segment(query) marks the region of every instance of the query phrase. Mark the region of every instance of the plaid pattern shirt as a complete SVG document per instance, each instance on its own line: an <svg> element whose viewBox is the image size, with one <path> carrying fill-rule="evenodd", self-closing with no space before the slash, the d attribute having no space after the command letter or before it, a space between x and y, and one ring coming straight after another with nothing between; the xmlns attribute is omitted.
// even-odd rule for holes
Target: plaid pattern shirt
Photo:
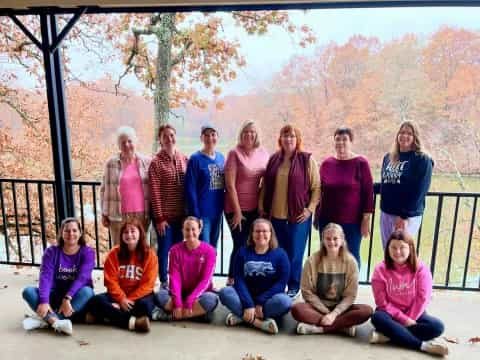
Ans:
<svg viewBox="0 0 480 360"><path fill-rule="evenodd" d="M103 178L100 190L101 196L101 203L102 215L106 215L112 221L122 221L121 202L121 198L119 189L120 179L123 171L120 156L120 154L116 154L109 159L106 164ZM137 153L135 154L143 189L145 206L145 212L149 213L150 205L150 193L148 173L149 165L150 167L151 158L141 154Z"/></svg>

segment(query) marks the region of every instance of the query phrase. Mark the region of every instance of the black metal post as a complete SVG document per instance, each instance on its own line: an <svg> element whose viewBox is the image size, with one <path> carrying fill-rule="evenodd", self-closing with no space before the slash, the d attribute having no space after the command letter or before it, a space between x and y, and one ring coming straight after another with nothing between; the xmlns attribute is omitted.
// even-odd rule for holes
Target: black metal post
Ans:
<svg viewBox="0 0 480 360"><path fill-rule="evenodd" d="M56 207L60 221L69 216L74 216L73 195L71 188L72 173L71 168L70 150L69 133L67 125L64 84L61 60L58 48L52 52L50 47L56 42L57 32L57 25L55 15L49 14L41 14L40 19L42 42L42 49L44 62L46 86L50 123L52 147L54 164L56 199Z"/></svg>

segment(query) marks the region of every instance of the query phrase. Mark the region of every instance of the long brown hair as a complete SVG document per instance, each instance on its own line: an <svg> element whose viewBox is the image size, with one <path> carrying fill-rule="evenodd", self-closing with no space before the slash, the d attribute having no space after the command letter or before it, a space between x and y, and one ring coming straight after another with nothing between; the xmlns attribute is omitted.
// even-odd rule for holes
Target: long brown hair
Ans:
<svg viewBox="0 0 480 360"><path fill-rule="evenodd" d="M247 247L255 247L255 244L253 238L253 234L255 226L260 223L264 223L268 225L270 229L271 235L269 242L269 249L274 249L278 247L278 241L274 230L272 224L269 220L262 218L257 218L252 224L249 232L249 236L247 240Z"/></svg>
<svg viewBox="0 0 480 360"><path fill-rule="evenodd" d="M123 222L120 232L120 248L118 254L118 258L120 263L127 262L130 258L130 252L127 245L123 240L123 234L127 227L128 226L133 226L137 228L139 232L139 239L135 251L137 259L142 264L146 255L149 250L143 225L140 220L134 218L130 218Z"/></svg>
<svg viewBox="0 0 480 360"><path fill-rule="evenodd" d="M327 256L328 252L326 247L324 243L324 238L327 231L333 231L337 233L342 239L343 243L339 250L339 257L345 262L349 253L348 246L345 238L345 234L342 227L335 223L329 223L322 229L321 240L320 257L322 258Z"/></svg>
<svg viewBox="0 0 480 360"><path fill-rule="evenodd" d="M80 222L77 218L73 217L67 217L69 218L65 218L61 223L61 226L58 233L57 242L60 247L63 248L65 242L63 238L63 232L67 224L72 223L76 223L80 233L80 236L78 240L78 245L83 246L87 245L83 234L82 227Z"/></svg>
<svg viewBox="0 0 480 360"><path fill-rule="evenodd" d="M391 257L389 253L389 248L391 241L395 240L399 240L404 242L408 244L410 252L407 262L408 266L412 272L416 272L418 264L418 260L416 254L414 241L412 237L408 233L403 230L395 230L390 236L386 244L384 254L384 258L386 266L389 270L394 268L394 261Z"/></svg>
<svg viewBox="0 0 480 360"><path fill-rule="evenodd" d="M420 139L420 133L418 125L414 122L410 120L402 122L397 132L389 154L390 160L392 162L398 162L399 160L400 149L398 141L398 137L402 129L406 127L410 128L413 133L414 140L413 143L413 149L417 154L421 154L429 156L427 152L424 148Z"/></svg>

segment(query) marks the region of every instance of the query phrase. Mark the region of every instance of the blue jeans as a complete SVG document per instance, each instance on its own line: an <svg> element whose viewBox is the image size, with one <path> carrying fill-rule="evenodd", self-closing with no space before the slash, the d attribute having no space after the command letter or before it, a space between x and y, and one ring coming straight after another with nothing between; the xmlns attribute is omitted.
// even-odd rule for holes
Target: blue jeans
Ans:
<svg viewBox="0 0 480 360"><path fill-rule="evenodd" d="M360 249L362 237L361 230L361 223L356 224L338 223L342 228L344 232L348 248L350 252L355 258L357 263L360 270L361 264ZM322 233L323 229L329 222L324 221L320 220L318 225L320 235L320 239L322 239Z"/></svg>
<svg viewBox="0 0 480 360"><path fill-rule="evenodd" d="M74 311L72 318L73 321L77 321L81 320L81 315L90 299L94 296L94 292L91 287L85 286L78 290L71 300L71 305ZM22 296L32 310L35 312L40 302L39 289L36 287L25 287L22 293ZM50 294L49 303L51 308L57 313L57 317L61 319L65 318L62 314L58 314L57 311L62 302L63 298L66 294L53 291Z"/></svg>
<svg viewBox="0 0 480 360"><path fill-rule="evenodd" d="M200 236L200 240L201 240L213 246L216 250L217 246L218 240L220 233L220 227L223 214L215 218L211 218L203 217L201 219L203 222L203 227Z"/></svg>
<svg viewBox="0 0 480 360"><path fill-rule="evenodd" d="M279 293L274 295L264 303L263 310L264 318L272 318L277 319L288 313L292 305L292 299L287 295L283 293ZM221 303L231 311L231 312L242 319L244 308L237 292L234 287L230 286L221 289L219 296Z"/></svg>
<svg viewBox="0 0 480 360"><path fill-rule="evenodd" d="M166 228L165 235L161 236L157 229L157 249L159 272L159 277L162 284L168 280L168 254L170 249L173 245L182 241L183 240L182 227L182 223L178 221L179 222L169 222L169 226Z"/></svg>
<svg viewBox="0 0 480 360"><path fill-rule="evenodd" d="M236 254L241 247L246 245L250 231L251 226L254 221L258 218L258 213L255 209L254 211L248 211L242 212L245 219L241 221L242 229L240 232L238 225L234 230L231 226L230 222L233 217L234 213L229 213L225 214L231 232L233 243L233 248L231 253L229 266L228 277L233 278L233 265Z"/></svg>
<svg viewBox="0 0 480 360"><path fill-rule="evenodd" d="M287 253L290 263L291 268L288 283L288 291L298 291L300 287L300 281L302 270L303 260L307 239L311 229L311 216L309 219L301 223L289 223L286 219L281 220L281 219L272 218L271 221L277 237L279 244Z"/></svg>
<svg viewBox="0 0 480 360"><path fill-rule="evenodd" d="M215 293L207 291L200 295L198 302L207 313L210 313L214 311L218 304L218 297ZM154 295L154 300L156 305L164 309L166 305L171 298L170 293L164 289L160 289L160 291Z"/></svg>
<svg viewBox="0 0 480 360"><path fill-rule="evenodd" d="M371 321L376 330L388 337L394 344L414 350L419 350L423 341L428 341L441 335L444 330L444 325L440 320L436 318L423 313L417 321L416 319L417 324L409 327L406 327L395 320L386 312L377 309L371 317Z"/></svg>

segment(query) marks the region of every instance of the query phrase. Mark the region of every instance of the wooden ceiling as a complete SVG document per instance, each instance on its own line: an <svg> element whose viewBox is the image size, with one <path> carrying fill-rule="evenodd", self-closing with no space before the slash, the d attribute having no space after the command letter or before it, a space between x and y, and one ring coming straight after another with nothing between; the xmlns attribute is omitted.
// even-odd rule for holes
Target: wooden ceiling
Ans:
<svg viewBox="0 0 480 360"><path fill-rule="evenodd" d="M369 5L388 6L412 6L419 5L423 6L428 5L440 6L443 4L451 6L456 5L462 6L480 5L480 1L476 0L420 0L422 1L414 0L372 0L368 1L356 0L269 0L168 0L0 0L0 9L26 9L34 7L52 7L71 8L88 5L107 8L118 7L127 7L178 6L176 7L191 6L196 7L205 5L210 6L235 5L284 5L301 4L300 6L304 7L308 4L312 4L313 7L318 6L336 6L343 7L348 6L352 7Z"/></svg>

